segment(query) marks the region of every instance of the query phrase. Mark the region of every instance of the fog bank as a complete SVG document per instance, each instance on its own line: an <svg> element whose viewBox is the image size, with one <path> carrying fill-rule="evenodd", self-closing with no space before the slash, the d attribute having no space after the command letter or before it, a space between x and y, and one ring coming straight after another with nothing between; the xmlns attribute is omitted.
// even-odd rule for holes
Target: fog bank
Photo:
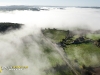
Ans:
<svg viewBox="0 0 100 75"><path fill-rule="evenodd" d="M87 8L89 9L83 8L67 8L63 10L57 9L52 9L48 11L31 11L27 10L23 11L19 11L19 10L7 12L0 11L0 22L7 22L20 23L25 25L19 30L14 30L5 34L0 34L0 50L1 50L0 54L0 58L1 62L0 61L0 66L21 65L30 67L26 70L18 71L4 71L3 70L2 75L30 75L45 75L45 73L43 70L50 68L52 65L48 59L49 55L46 55L43 50L45 49L41 47L44 45L45 47L50 46L51 49L53 49L53 54L51 51L51 56L56 59L55 64L61 64L62 59L55 49L49 41L48 40L50 39L45 38L42 34L40 30L40 29L47 28L52 28L65 29L77 27L87 28L89 29L96 30L100 29L100 11L99 9L95 9Z"/></svg>

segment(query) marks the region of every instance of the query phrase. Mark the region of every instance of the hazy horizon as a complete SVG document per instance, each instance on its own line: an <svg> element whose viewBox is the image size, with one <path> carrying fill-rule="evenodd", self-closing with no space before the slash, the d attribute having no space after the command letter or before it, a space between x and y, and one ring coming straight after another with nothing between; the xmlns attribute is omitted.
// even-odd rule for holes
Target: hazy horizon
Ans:
<svg viewBox="0 0 100 75"><path fill-rule="evenodd" d="M44 7L42 6L51 7L100 7L100 6L63 6L57 5L59 6L55 5L0 5L0 7L5 6L9 6L7 7L12 6L41 6Z"/></svg>
<svg viewBox="0 0 100 75"><path fill-rule="evenodd" d="M16 0L18 1L12 0L1 0L0 3L1 6L4 5L2 6L7 5L38 5L51 6L98 6L96 7L100 6L100 0L87 0L89 1L85 0L74 0L76 1L72 0Z"/></svg>

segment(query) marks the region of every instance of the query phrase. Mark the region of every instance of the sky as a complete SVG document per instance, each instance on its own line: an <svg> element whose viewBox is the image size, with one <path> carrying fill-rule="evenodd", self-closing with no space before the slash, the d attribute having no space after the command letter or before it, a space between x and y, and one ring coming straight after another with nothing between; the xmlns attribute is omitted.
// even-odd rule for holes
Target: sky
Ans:
<svg viewBox="0 0 100 75"><path fill-rule="evenodd" d="M100 0L0 0L0 6L9 5L43 5L56 6L100 6Z"/></svg>

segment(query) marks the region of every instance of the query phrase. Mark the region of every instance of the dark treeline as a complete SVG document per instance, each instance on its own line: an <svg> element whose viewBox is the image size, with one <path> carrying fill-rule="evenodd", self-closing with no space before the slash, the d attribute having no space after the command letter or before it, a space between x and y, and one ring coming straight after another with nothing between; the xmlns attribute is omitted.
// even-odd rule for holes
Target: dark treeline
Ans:
<svg viewBox="0 0 100 75"><path fill-rule="evenodd" d="M20 27L24 24L15 23L11 23L7 22L7 24L5 21L4 23L0 23L0 31L1 33L4 32L12 30L22 28Z"/></svg>

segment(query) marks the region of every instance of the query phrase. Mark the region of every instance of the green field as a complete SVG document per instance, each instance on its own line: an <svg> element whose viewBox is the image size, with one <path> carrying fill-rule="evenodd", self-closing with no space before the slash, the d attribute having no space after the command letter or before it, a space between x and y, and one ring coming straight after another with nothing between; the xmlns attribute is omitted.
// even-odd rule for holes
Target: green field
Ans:
<svg viewBox="0 0 100 75"><path fill-rule="evenodd" d="M76 59L77 61L78 66L80 69L83 64L87 66L91 66L95 67L100 66L100 58L99 60L100 56L100 47L98 47L94 44L94 40L96 40L100 39L100 34L97 34L89 33L85 35L85 40L89 39L93 41L92 42L84 43L76 44L72 44L69 42L71 42L80 37L80 35L74 34L72 38L67 41L67 43L68 43L70 44L65 46L66 47L62 47L65 53L71 64L73 64L74 67L75 61ZM43 35L47 38L49 38L52 42L56 44L62 41L62 39L66 38L68 34L68 30L64 31L66 30L49 29L45 29L43 30L42 31ZM73 74L72 72L67 70L68 71L64 71L67 69L63 70L61 70L56 72L56 75L73 75ZM58 63L58 61L54 59L50 56L49 55L50 60L52 63L57 61ZM51 52L51 50L46 48L46 52Z"/></svg>

